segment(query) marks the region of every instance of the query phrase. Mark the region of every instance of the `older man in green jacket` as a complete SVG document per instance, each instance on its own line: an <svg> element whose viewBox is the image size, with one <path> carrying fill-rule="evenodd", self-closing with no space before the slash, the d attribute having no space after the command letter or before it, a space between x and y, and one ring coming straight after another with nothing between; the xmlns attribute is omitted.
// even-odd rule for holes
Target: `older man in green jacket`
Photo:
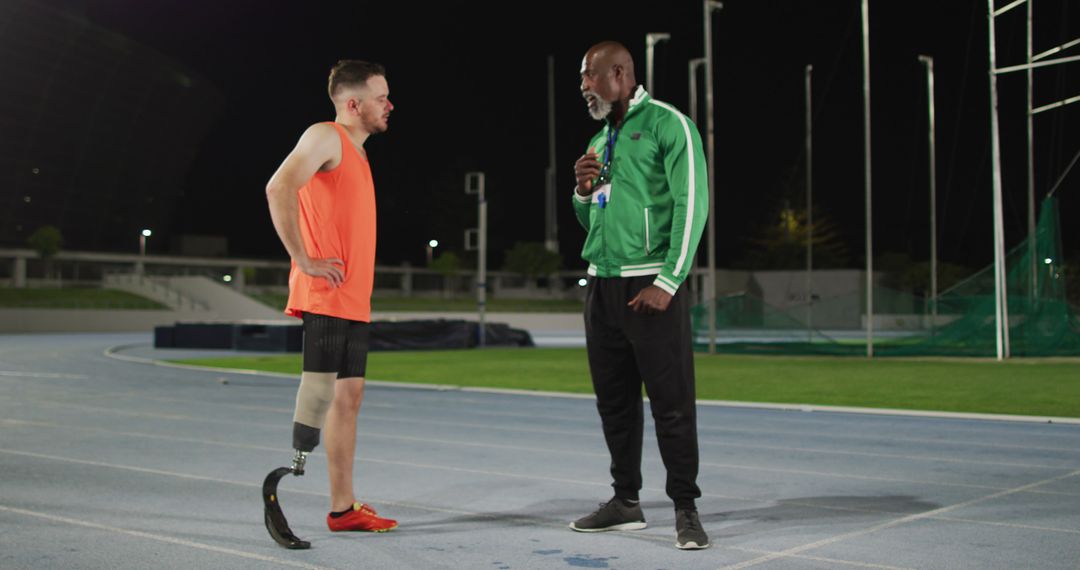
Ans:
<svg viewBox="0 0 1080 570"><path fill-rule="evenodd" d="M696 482L699 464L689 295L681 286L689 273L708 213L708 194L705 159L696 125L671 105L655 100L635 81L632 58L625 47L615 42L603 42L589 49L583 60L581 89L592 117L606 124L590 142L588 150L575 164L576 185L573 203L577 217L588 233L581 257L589 262L585 320L589 363L605 437L611 455L614 496L597 511L571 523L571 529L584 532L642 529L646 524L639 502L643 425L642 382L649 397L661 455L667 471L666 491L675 505L676 546L682 549L700 549L710 546L694 503L701 494Z"/></svg>

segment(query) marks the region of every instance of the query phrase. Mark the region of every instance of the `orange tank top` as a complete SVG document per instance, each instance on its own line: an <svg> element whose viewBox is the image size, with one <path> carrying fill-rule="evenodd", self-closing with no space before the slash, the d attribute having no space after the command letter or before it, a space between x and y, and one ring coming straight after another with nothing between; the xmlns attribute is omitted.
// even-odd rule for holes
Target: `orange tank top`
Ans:
<svg viewBox="0 0 1080 570"><path fill-rule="evenodd" d="M304 273L293 262L289 279L289 296L285 313L296 318L307 312L357 321L370 322L371 298L373 287L376 243L376 205L373 181L369 163L357 150L341 125L329 122L338 132L342 146L341 163L334 170L317 172L299 191L299 224L307 254L314 258L338 258L344 262L344 283L336 289L330 287L325 279L312 277Z"/></svg>

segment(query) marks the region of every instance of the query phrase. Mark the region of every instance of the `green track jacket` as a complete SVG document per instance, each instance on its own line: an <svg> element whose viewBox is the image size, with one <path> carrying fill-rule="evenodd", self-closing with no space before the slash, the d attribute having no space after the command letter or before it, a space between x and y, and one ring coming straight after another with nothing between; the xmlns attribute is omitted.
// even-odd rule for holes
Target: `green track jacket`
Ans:
<svg viewBox="0 0 1080 570"><path fill-rule="evenodd" d="M653 284L673 295L689 273L706 221L708 209L707 169L699 133L692 121L669 104L655 100L639 85L616 136L611 171L611 191L605 207L601 208L596 195L583 197L574 192L573 204L578 220L588 232L581 256L589 263L588 274L600 277L620 277L657 275ZM588 145L603 157L611 124L607 124Z"/></svg>

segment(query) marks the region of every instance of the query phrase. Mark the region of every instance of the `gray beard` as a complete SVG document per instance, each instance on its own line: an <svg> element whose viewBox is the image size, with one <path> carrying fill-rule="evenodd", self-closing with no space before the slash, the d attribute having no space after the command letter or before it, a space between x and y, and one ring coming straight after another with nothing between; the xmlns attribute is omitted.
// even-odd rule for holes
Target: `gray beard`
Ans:
<svg viewBox="0 0 1080 570"><path fill-rule="evenodd" d="M604 120L611 112L613 106L612 102L607 101L601 98L594 93L586 91L585 96L591 96L595 98L596 104L595 109L591 108L588 108L589 115L595 120L600 121Z"/></svg>

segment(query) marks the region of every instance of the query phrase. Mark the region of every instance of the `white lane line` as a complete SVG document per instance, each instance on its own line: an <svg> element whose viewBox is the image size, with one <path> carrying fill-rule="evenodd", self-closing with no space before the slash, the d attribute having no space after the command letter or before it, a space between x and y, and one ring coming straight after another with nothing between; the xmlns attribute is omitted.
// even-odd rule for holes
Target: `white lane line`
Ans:
<svg viewBox="0 0 1080 570"><path fill-rule="evenodd" d="M1080 418L951 412L897 409L758 402L749 402L718 400L697 400L698 406L711 406L811 412L819 412L956 419L1032 423L1054 423L1080 425ZM369 384L382 386L432 390L458 390L468 392L582 399L596 399L593 395L558 392L546 392L493 388L465 387L454 385L444 385L368 380ZM104 352L104 356L126 361L182 369L199 370L218 373L231 373L277 377L297 378L297 374L284 374L254 370L206 367L165 362L153 359L118 354L120 350L148 345L144 344L134 344L108 347Z"/></svg>
<svg viewBox="0 0 1080 570"><path fill-rule="evenodd" d="M973 420L1028 423L1054 423L1080 425L1080 418L1045 416L1035 416L1012 414L1001 414L900 409L800 404L765 403L716 400L699 400L698 405L808 412L819 412L889 416L924 417L943 419Z"/></svg>
<svg viewBox="0 0 1080 570"><path fill-rule="evenodd" d="M135 438L198 444L259 451L281 452L275 447L198 439L82 426L64 425L49 422L0 418L0 425L42 427L63 430L68 433L91 432ZM829 478L842 477L862 480L907 483L921 485L951 486L992 490L1002 490L1007 488L993 486L955 483L940 483L915 480L838 474L805 470L773 469L749 466L703 462L701 466L713 466L726 469L757 471L776 471L786 474L808 475ZM431 439L374 432L365 432L364 437L486 448L508 449L538 453L567 454L563 450L543 448ZM789 503L806 507L851 512L859 512L896 515L901 513L874 509L843 507L814 503L789 501ZM761 503L762 499L722 494L704 493L705 497L756 503ZM363 456L356 458L357 462L371 462L394 465L404 465L400 462ZM1074 493L1032 490L1027 492L1063 496L1080 496ZM572 455L606 458L608 454L595 452L576 452ZM478 471L482 474L512 476L500 472ZM429 466L430 469L458 469L444 466ZM527 477L546 480L543 476L531 475ZM323 454L317 450L313 455L318 456Z"/></svg>
<svg viewBox="0 0 1080 570"><path fill-rule="evenodd" d="M794 453L811 453L821 455L836 455L893 459L908 461L924 461L950 463L969 465L989 465L996 466L1067 470L1080 469L1080 465L1053 465L1025 462L1003 461L991 461L924 455L915 455L819 448L781 446L746 443L715 442L706 440L698 443L703 445L761 450L773 450Z"/></svg>
<svg viewBox="0 0 1080 570"><path fill-rule="evenodd" d="M960 483L878 476L828 472L802 469L777 468L701 461L699 465L710 467L733 470L755 471L820 477L896 483L906 483L919 485L962 488L971 489L996 490L1004 489L1000 486L987 485L968 483Z"/></svg>
<svg viewBox="0 0 1080 570"><path fill-rule="evenodd" d="M811 550L849 539L855 538L915 521L936 517L941 514L964 508L983 502L1022 492L1033 488L1079 475L1080 469L1059 476L1046 479L949 506L903 517L856 531L842 534L831 537L737 564L723 567L732 570L738 570L781 558Z"/></svg>
<svg viewBox="0 0 1080 570"><path fill-rule="evenodd" d="M275 447L215 441L210 440L115 430L100 428L64 425L30 420L0 419L0 425L40 427L64 430L69 433L82 432L93 432L117 436L194 444L279 453L280 449ZM893 512L824 505L817 503L791 502L806 507L849 512L865 512L885 514L901 514ZM762 499L710 493L703 493L704 497L747 502L756 504L764 502ZM415 467L419 464L406 464L395 461L365 457L356 457L356 463L369 462L393 465L406 465ZM509 475L496 472L473 470L474 473L489 475ZM536 475L527 475L519 477L546 481L550 479ZM444 469L457 470L461 468L436 466L429 466L428 469L439 470ZM29 454L32 456L60 460L64 458L39 454ZM389 434L364 434L392 439L397 437ZM88 462L87 464L107 467L112 464L96 462ZM558 450L547 450L530 447L529 451L550 451L562 453ZM594 453L597 458L607 458L606 454ZM170 472L148 471L157 474L173 474ZM316 451L311 456L322 456L322 451ZM225 480L208 479L217 482L230 482ZM645 490L661 491L647 488ZM744 467L753 471L754 468Z"/></svg>
<svg viewBox="0 0 1080 570"><path fill-rule="evenodd" d="M534 428L521 428L497 425L409 418L402 418L396 415L381 415L362 412L359 417L361 422L365 420L407 423L413 425L419 424L446 427L468 428L504 432L521 432L531 434L581 437L586 436L600 438L602 434L594 430L584 433L580 430L565 430ZM183 414L131 411L107 407L91 406L80 403L64 403L49 401L39 401L34 404L90 411L111 413L119 415L160 419L168 419L206 423L216 423L232 425L244 425L256 427L280 427L284 424L272 424L235 420L225 420L217 418L188 416Z"/></svg>
<svg viewBox="0 0 1080 570"><path fill-rule="evenodd" d="M281 452L281 449L273 447L170 436L96 428L69 426L65 426L45 422L3 419L0 425L23 425L61 429L73 433L79 431L88 431L128 437L199 444L260 451ZM404 465L417 467L421 465L379 459L366 456L356 458L356 462L369 462L393 465ZM730 495L704 493L704 497L759 503L763 500ZM839 510L865 512L879 512L887 514L898 514L885 511L877 511L834 507L811 503L799 503L803 506ZM522 477L546 481L551 479L536 475L518 475L495 472L474 470L469 472L491 475ZM725 468L759 471L764 469L748 466L726 465L716 464ZM811 475L823 476L823 474L805 471L781 470L786 474ZM427 469L459 471L461 468L428 465ZM371 436L394 439L398 437L391 434L380 434L365 432L365 437ZM561 454L561 450L550 450L539 448L524 448L524 450L534 452L550 452ZM592 453L596 458L607 458L605 453ZM996 490L1002 487L977 486L977 488ZM909 481L899 480L899 482L907 482L917 484L928 484L923 481ZM955 486L968 488L973 485L955 484ZM315 451L312 456L322 456L321 451ZM898 480L890 478L886 482L898 482ZM459 442L446 441L447 444L459 444ZM861 479L879 480L875 478L866 477ZM833 477L831 473L824 476ZM477 444L483 447L487 444Z"/></svg>
<svg viewBox="0 0 1080 570"><path fill-rule="evenodd" d="M270 372L255 370L232 368L222 368L174 363L150 358L120 354L120 351L132 348L149 347L148 343L131 344L110 346L103 350L103 356L113 359L133 363L185 370L192 370L216 373L226 373L242 375L253 375L292 379L299 382L299 374L291 374Z"/></svg>
<svg viewBox="0 0 1080 570"><path fill-rule="evenodd" d="M487 475L518 479L522 479L607 488L610 484L583 480L501 472L487 470L445 466L421 463L368 458L358 458L357 461L399 466L465 473L477 475ZM171 471L78 459L0 448L0 453L4 453L52 460L119 469L150 474L171 476L194 480L261 488L261 485L240 482L206 476L180 473ZM654 488L646 488L642 490L663 493L664 489ZM249 447L230 443L231 447ZM327 496L323 493L307 493L322 496Z"/></svg>
<svg viewBox="0 0 1080 570"><path fill-rule="evenodd" d="M882 453L794 447L768 446L751 444L743 444L699 438L699 446L741 447L751 449L772 449L784 451L809 451L848 455L862 455L874 457L891 457L899 459L932 460L959 463L970 463L1056 469L1072 469L1076 466L1049 465L1011 462L987 462L934 456L889 454ZM223 407L292 415L292 408L263 405L241 404L147 395L118 392L114 394L95 394L92 398L115 400L119 397L150 401L187 403L194 405L215 405ZM1080 454L1080 447L1053 447L920 438L889 438L889 443L904 442L937 445L954 445L994 449L1021 449L1029 451L1043 451L1068 454ZM599 420L592 417L588 418L488 411L474 408L469 414L480 416L511 417L561 422L576 421L592 424ZM718 434L749 434L760 437L764 435L807 436L806 431L725 428L703 425L699 425L699 434L713 433ZM873 442L883 442L887 437L849 434L817 434L829 438ZM400 410L402 406L370 402L365 404L366 409L377 408ZM476 424L458 424L468 427L482 427ZM408 409L424 408L424 406L409 405ZM86 400L80 400L81 404L85 406ZM651 441L652 434L645 434ZM569 434L560 430L557 434ZM392 421L397 418L382 418Z"/></svg>
<svg viewBox="0 0 1080 570"><path fill-rule="evenodd" d="M0 448L0 453L4 453L143 473L254 488L262 488L259 484L163 470L87 460ZM182 442L252 450L277 452L281 450L273 447L210 441L206 440L111 430L99 428L78 428L43 422L34 422L15 420L4 420L0 423L11 422L68 430L79 429L129 437ZM414 467L432 470L445 470L475 474L506 477L589 486L608 486L600 483L568 479L554 478L536 475L522 475L518 474L368 458L357 458L356 462L369 462L389 465ZM787 500L787 504L823 510L875 514L896 515L900 513L875 509L837 506ZM485 514L466 511L434 507L407 502L373 498L375 502L394 506L463 515L480 516ZM954 519L967 523L1075 534L1080 534L1077 530L966 519ZM711 493L703 493L704 498L731 500L756 504L766 502L761 499ZM290 493L327 497L326 493L291 489ZM641 490L662 494L664 489L646 487ZM945 517L931 517L935 519L953 520ZM322 455L320 451L312 455Z"/></svg>
<svg viewBox="0 0 1080 570"><path fill-rule="evenodd" d="M54 522L111 532L138 538L156 541L259 561L312 570L331 570L327 567L319 566L228 548L157 534L123 528L82 520L2 505L0 505L0 511L38 518Z"/></svg>
<svg viewBox="0 0 1080 570"><path fill-rule="evenodd" d="M538 397L587 400L595 401L595 394L530 390L499 388L471 387L460 387L461 392L503 395L512 395ZM399 383L395 382L379 381L381 385L390 386L394 386Z"/></svg>
<svg viewBox="0 0 1080 570"><path fill-rule="evenodd" d="M907 483L938 486L995 490L1004 489L1000 486L965 483L956 483L904 478L770 467L701 461L700 466L724 469L737 469L788 474L811 475L821 477ZM555 430L512 427L418 419L376 414L360 414L361 421L394 422L460 428L505 432L510 431L531 434L545 434L581 437L600 437L597 433L568 430ZM115 414L123 416L144 417L158 420L165 419L201 423L212 423L273 429L282 428L279 424L262 423L239 420L227 420L215 418L202 418L176 414L131 411L105 407L96 407L83 404L66 404L42 401L42 405ZM1005 466L1060 470L1077 469L1074 465L1060 466L1033 464L1000 463ZM379 434L386 438L399 437L392 434ZM803 451L797 448L783 448L792 451ZM365 434L378 434L364 430ZM535 448L539 451L549 451L542 448ZM514 446L524 450L526 446ZM971 462L976 465L984 462ZM1071 493L1054 493L1069 495Z"/></svg>
<svg viewBox="0 0 1080 570"><path fill-rule="evenodd" d="M49 373L6 370L0 370L0 377L14 377L37 378L71 379L87 379L91 377L79 374Z"/></svg>
<svg viewBox="0 0 1080 570"><path fill-rule="evenodd" d="M57 461L129 471L147 474L167 476L192 480L261 488L261 484L240 482L206 476L142 467L80 459L23 451L4 448L0 448L0 453ZM320 496L328 496L322 493L317 493L300 490L294 490L290 493L310 494Z"/></svg>
<svg viewBox="0 0 1080 570"><path fill-rule="evenodd" d="M890 444L897 443L916 443L936 445L957 445L971 447L984 447L994 449L1020 449L1032 451L1044 451L1080 454L1080 447L1075 446L1067 447L1056 447L1015 444L980 442L967 440L955 440L935 438L894 437L889 434L875 435L867 435L847 433L829 433L813 432L808 434L806 430L786 430L706 426L699 426L699 433L706 432L717 434L748 434L759 436L779 435L784 436L802 436L825 437L830 439L864 441L874 443L886 442ZM1073 436L1079 443L1080 437Z"/></svg>
<svg viewBox="0 0 1080 570"><path fill-rule="evenodd" d="M262 489L261 483L253 483L192 474L113 463L109 463L51 455L16 450L0 448L0 453L92 466L155 475L244 487ZM383 499L372 499L372 502L406 508L458 515L477 515L478 513L467 511L421 505L409 502L387 500ZM300 489L289 489L289 495L305 495L326 498L330 498L328 493L311 491Z"/></svg>
<svg viewBox="0 0 1080 570"><path fill-rule="evenodd" d="M986 525L1018 529L1055 532L1080 535L1080 530L1076 529L1070 529L1013 523L990 521L953 517L945 517L935 516L931 519L953 522L957 522Z"/></svg>
<svg viewBox="0 0 1080 570"><path fill-rule="evenodd" d="M914 570L908 567L901 567L869 563L835 559L805 555L792 555L790 558L835 564L860 568L866 568L880 570Z"/></svg>
<svg viewBox="0 0 1080 570"><path fill-rule="evenodd" d="M858 429L866 422L889 429L897 425L906 427L915 426L921 429L930 428L935 434L946 433L952 437L993 437L1002 433L1012 433L1016 430L1039 430L1039 437L1049 440L1064 440L1068 443L1075 442L1079 433L1074 425L1051 425L1046 422L1039 422L1025 425L1015 422L974 421L939 418L943 421L926 424L921 420L932 420L936 418L918 417L890 417L882 416L861 418L843 414L809 413L791 409L781 410L764 408L761 410L768 413L767 421L771 424L803 431L814 431L810 428L820 428L828 431L831 436L848 435L853 428ZM734 414L739 411L736 406L725 409L717 406L718 411ZM1047 425L1054 431L1047 431ZM745 412L753 412L753 410L741 410Z"/></svg>
<svg viewBox="0 0 1080 570"><path fill-rule="evenodd" d="M824 434L816 433L811 435L878 443L887 441L890 445L898 442L998 449L1020 449L1028 451L1045 451L1060 453L1080 454L1080 446L1068 447L1054 447L921 438L893 437L886 435ZM216 401L209 402L182 398L125 393L118 393L119 396L153 401L186 403L196 405L215 405L229 408L271 412L291 415L294 411L292 407L287 408L267 405L239 404ZM565 416L494 411L472 408L468 414L475 416L507 417L550 422L579 422L587 424L591 427L599 422L599 417ZM705 432L725 434L777 435L806 437L806 430L779 430L745 429L699 425L699 435ZM365 409L376 408L398 410L438 410L445 413L445 406L432 405L426 406L411 403L407 406L374 402L365 402ZM737 444L700 438L699 445L762 447L754 444ZM945 461L961 461L956 459L930 456L908 456L892 454L880 454L902 459L915 458L927 458ZM813 450L822 452L855 454L864 453L875 455L875 452L863 452L824 450ZM812 449L801 446L788 448L778 447L774 449L808 451ZM1025 466L1038 466L1026 464L1019 464Z"/></svg>
<svg viewBox="0 0 1080 570"><path fill-rule="evenodd" d="M166 542L292 566L317 570L331 570L323 567L300 563L178 539L170 537L126 529L0 505L0 510L31 516L35 516L49 520L126 534L133 536ZM507 517L505 513L487 513L435 507L404 502L380 501L380 503L426 511L457 515L461 515L504 522L515 519L536 524L538 519L530 515L513 516ZM162 474L186 478L194 478L189 475L85 461L26 453L30 456L66 461L105 467L109 467ZM858 567L894 570L907 570L903 568L863 563L806 555L793 555L792 558L812 560ZM628 532L618 532L626 535L667 544L671 541L670 537L648 533ZM769 554L773 551L729 546L720 546L724 549L756 554ZM549 521L538 523L548 527L562 530L566 528L564 523L559 521ZM329 496L326 494L292 489L289 493ZM254 484L216 480L220 482L249 487L262 487ZM198 479L215 479L193 476ZM0 450L6 452L11 450Z"/></svg>
<svg viewBox="0 0 1080 570"><path fill-rule="evenodd" d="M210 477L123 465L84 460L5 449L0 449L0 453L5 453L79 464L194 480L213 482L245 487L262 488L259 484L233 481ZM378 500L379 503L404 508L502 521L507 521L506 513L487 513L436 507L408 502ZM807 555L791 555L792 558L812 560L865 568L876 568L892 570L905 570L898 567L871 564ZM665 544L670 543L671 537L647 533L627 532L619 532L623 534ZM775 551L731 546L720 546L724 549L763 555L773 554ZM329 494L295 489L289 493L325 497ZM550 528L565 529L565 524L559 520L541 524ZM125 531L87 522L85 525L108 530ZM530 515L521 515L521 520L535 523L536 519ZM0 509L19 512L22 510L0 506ZM217 548L209 545L201 545L213 550ZM83 521L61 521L79 524ZM264 560L277 562L280 560L268 558ZM26 510L25 514L38 514ZM320 568L306 565L303 568ZM41 515L46 519L50 516ZM281 563L294 564L286 561Z"/></svg>
<svg viewBox="0 0 1080 570"><path fill-rule="evenodd" d="M1002 490L1001 486L961 483L832 472L701 461L700 465L704 467L799 475L807 475L826 478L903 483L932 486L996 490ZM226 420L214 418L199 418L177 414L153 413L130 411L111 408L49 402L40 402L45 405L115 414L124 416L145 417L157 420L166 419L199 423L212 423L250 427L263 427L269 429L283 429L281 425L237 420ZM582 432L563 430L536 430L520 428L498 428L488 425L413 419L390 416L366 415L361 414L361 419L389 422L402 422L412 424L422 424L460 428L467 427L486 430L515 431L530 433L551 433L581 437ZM364 434L388 438L401 437L396 435L364 430ZM1073 496L1073 493L1041 491L1041 493ZM536 451L551 451L557 453L566 453L561 451L542 448L530 448ZM1061 470L1075 467L1049 467L1048 468ZM526 446L515 446L519 449L527 451ZM369 457L364 460L377 461Z"/></svg>
<svg viewBox="0 0 1080 570"><path fill-rule="evenodd" d="M790 452L807 452L851 456L888 458L909 461L927 461L944 462L968 465L984 465L1062 470L1079 468L1075 465L1053 465L1033 463L974 460L933 456L878 453L874 452L853 451L732 443L703 440L698 443L703 446L732 447L750 449L763 449ZM506 426L449 421L410 419L406 420L396 416L384 416L370 413L361 416L362 419L370 419L378 421L406 421L412 424L426 424L451 427L544 434L582 436L581 430L558 430L526 427L522 428ZM46 405L75 408L83 410L105 411L123 415L181 420L223 423L243 425L265 425L233 420L203 419L180 414L140 412L88 406L85 402L78 404L68 404L56 402L40 402ZM289 409L210 402L224 406L285 414L293 414ZM192 400L172 399L169 401L181 401L197 405L207 403ZM646 441L652 441L652 436L648 435Z"/></svg>

